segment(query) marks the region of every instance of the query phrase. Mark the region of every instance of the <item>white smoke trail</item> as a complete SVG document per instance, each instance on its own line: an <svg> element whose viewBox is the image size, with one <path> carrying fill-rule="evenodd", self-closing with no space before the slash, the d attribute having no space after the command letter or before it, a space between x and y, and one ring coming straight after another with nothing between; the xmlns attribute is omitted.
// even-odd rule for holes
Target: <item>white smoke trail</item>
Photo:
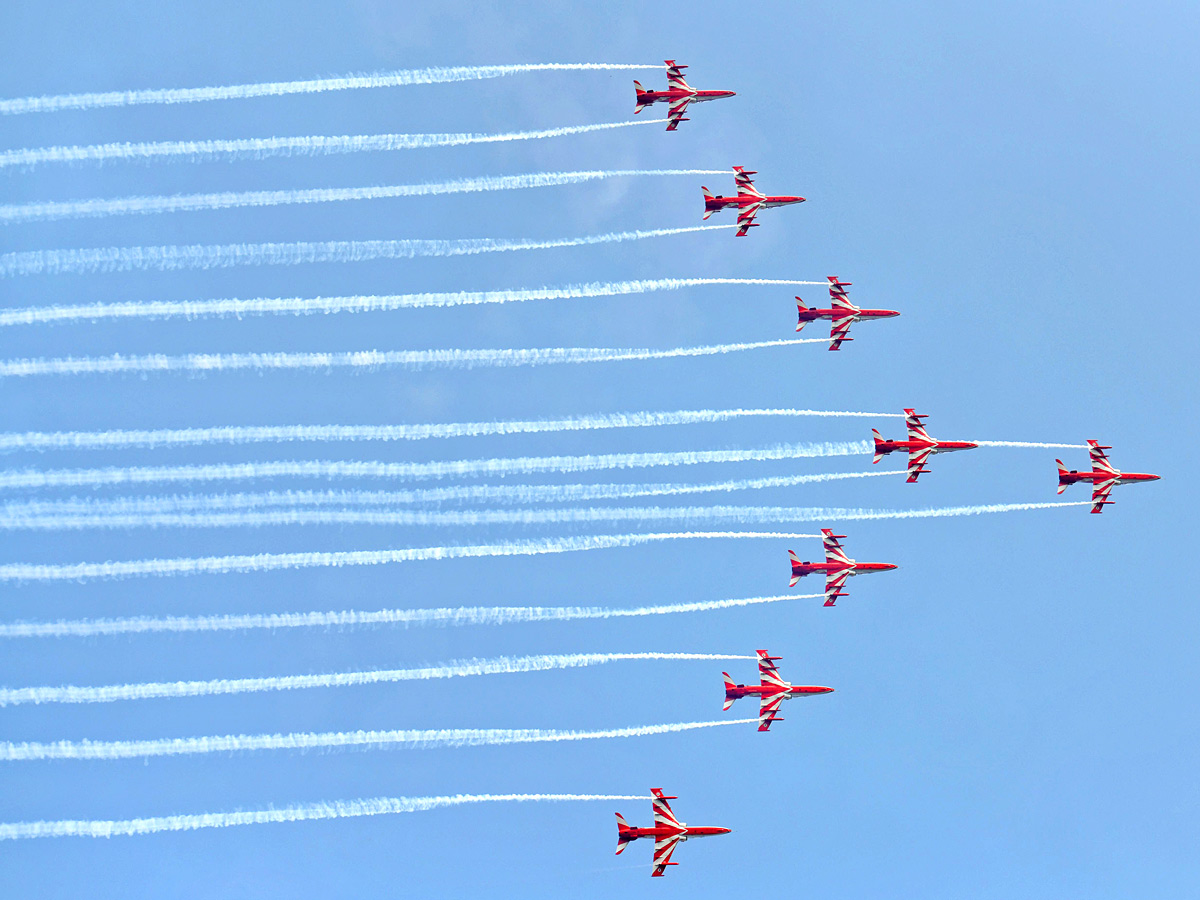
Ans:
<svg viewBox="0 0 1200 900"><path fill-rule="evenodd" d="M58 470L0 470L0 489L22 489L239 480L284 477L437 479L543 473L575 473L600 470L860 455L872 453L872 445L865 441L785 445L749 450L680 451L570 456L502 458L424 462L291 461L209 465Z"/></svg>
<svg viewBox="0 0 1200 900"><path fill-rule="evenodd" d="M528 556L629 547L666 540L758 538L777 539L813 538L817 535L782 532L734 532L722 531L578 536L478 545L397 549L390 550L269 553L197 558L151 559L117 562L62 564L13 563L0 565L0 581L49 581L146 576L163 576L273 571L281 569L375 565L417 561L509 556Z"/></svg>
<svg viewBox="0 0 1200 900"><path fill-rule="evenodd" d="M215 632L308 627L341 628L386 625L399 625L403 627L497 625L534 622L639 617L713 611L786 601L824 598L825 594L788 595L681 603L631 608L594 607L466 607L418 609L388 609L373 611L336 611L295 613L151 617L144 616L120 618L0 623L0 638L37 637L93 637L125 634Z"/></svg>
<svg viewBox="0 0 1200 900"><path fill-rule="evenodd" d="M643 348L440 349L436 350L323 352L292 353L280 352L254 353L123 356L0 360L0 377L56 376L131 373L195 372L212 373L243 371L402 367L411 370L434 368L471 369L485 367L509 367L637 361L700 357L815 343L827 343L825 338L734 343L658 350Z"/></svg>
<svg viewBox="0 0 1200 900"><path fill-rule="evenodd" d="M532 140L560 137L649 124L664 124L666 119L642 119L627 121L495 134L475 133L448 133L309 136L150 142L124 142L93 145L57 146L0 151L0 168L23 166L30 167L40 164L121 161L180 161L199 162L220 159L231 160L248 159L259 160L272 157L319 156L365 152L381 152Z"/></svg>
<svg viewBox="0 0 1200 900"><path fill-rule="evenodd" d="M651 507L620 508L606 507L501 510L458 510L452 511L347 509L286 509L263 511L209 512L148 512L136 514L63 514L22 518L9 514L0 519L0 528L11 530L59 530L151 528L164 527L201 528L366 525L397 527L472 527L501 525L526 527L550 524L640 523L759 522L808 522L867 515L871 518L892 516L873 515L878 511L815 508L706 506L702 507Z"/></svg>
<svg viewBox="0 0 1200 900"><path fill-rule="evenodd" d="M408 669L377 670L326 674L128 684L93 687L79 686L0 688L0 706L54 703L95 703L149 699L176 698L360 685L503 674L524 673L600 665L612 662L635 660L754 660L755 656L721 654L636 652L632 653L582 653L457 660L442 665Z"/></svg>
<svg viewBox="0 0 1200 900"><path fill-rule="evenodd" d="M21 518L10 516L0 519L0 528L29 530L122 529L149 527L244 527L330 525L380 525L396 527L471 527L495 525L533 526L551 524L606 523L675 523L690 524L708 522L746 524L842 521L907 518L938 518L1085 505L1091 505L1089 501L986 505L903 511L866 509L732 506L532 509L443 511L309 510L292 509L257 512L144 513L135 515L79 514Z"/></svg>
<svg viewBox="0 0 1200 900"><path fill-rule="evenodd" d="M221 735L186 738L107 741L0 742L0 761L38 761L54 759L103 760L270 750L303 750L354 747L420 749L439 747L453 748L531 743L543 743L639 737L758 722L757 718L666 724L591 731L543 729L432 729L245 735Z"/></svg>
<svg viewBox="0 0 1200 900"><path fill-rule="evenodd" d="M286 491L278 492L103 498L73 498L57 500L8 501L0 506L0 527L15 528L20 520L60 516L123 516L206 511L233 511L332 506L351 508L447 502L500 502L511 503L573 502L667 496L775 488L852 479L905 475L906 470L873 470L867 471L769 477L696 484L621 484L475 485L405 491Z"/></svg>
<svg viewBox="0 0 1200 900"><path fill-rule="evenodd" d="M603 794L460 794L444 796L381 798L324 802L308 805L226 813L207 813L118 820L71 820L0 823L0 840L57 837L86 837L105 838L248 825L335 819L418 812L470 804L501 802L548 802L650 800L651 796Z"/></svg>
<svg viewBox="0 0 1200 900"><path fill-rule="evenodd" d="M132 247L89 248L66 250L28 251L0 254L0 278L42 274L80 274L131 271L167 271L222 268L249 265L294 265L331 262L346 263L378 259L408 259L420 257L448 257L617 243L671 235L736 228L736 224L694 226L618 232L580 237L543 240L482 238L437 240L402 239L397 240L302 242L217 245L179 245Z"/></svg>
<svg viewBox="0 0 1200 900"><path fill-rule="evenodd" d="M117 107L151 104L173 104L328 92L335 91L482 80L517 74L546 71L659 70L663 65L585 63L548 63L505 65L438 67L319 79L193 88L149 89L42 96L0 100L0 115L6 115Z"/></svg>
<svg viewBox="0 0 1200 900"><path fill-rule="evenodd" d="M867 418L899 417L903 414L781 408L747 409L717 409L601 414L537 420L497 420L480 422L409 425L358 425L220 426L205 428L139 430L114 430L99 432L44 432L0 433L0 452L19 450L150 448L212 444L241 444L271 442L317 442L398 441L524 434L532 434L721 423L744 418L774 417Z"/></svg>
<svg viewBox="0 0 1200 900"><path fill-rule="evenodd" d="M372 186L351 188L328 188L206 193L40 202L0 205L0 225L74 218L91 218L132 214L142 215L207 210L383 199L528 189L575 184L620 177L724 174L725 170L693 169L648 169L644 170L599 170L535 173L506 176L487 176L421 184Z"/></svg>
<svg viewBox="0 0 1200 900"><path fill-rule="evenodd" d="M208 316L235 317L270 314L302 315L391 311L403 309L438 308L544 300L597 298L682 289L693 286L730 285L816 285L824 282L778 279L733 278L663 278L657 279L579 284L560 287L469 292L465 291L392 295L368 295L308 298L256 298L243 300L235 298L191 301L109 302L69 305L52 305L0 310L0 326L129 318L198 318Z"/></svg>
<svg viewBox="0 0 1200 900"><path fill-rule="evenodd" d="M1087 449L1087 444L1046 443L1038 442L992 441L976 440L972 442L982 447L1030 448L1055 449Z"/></svg>

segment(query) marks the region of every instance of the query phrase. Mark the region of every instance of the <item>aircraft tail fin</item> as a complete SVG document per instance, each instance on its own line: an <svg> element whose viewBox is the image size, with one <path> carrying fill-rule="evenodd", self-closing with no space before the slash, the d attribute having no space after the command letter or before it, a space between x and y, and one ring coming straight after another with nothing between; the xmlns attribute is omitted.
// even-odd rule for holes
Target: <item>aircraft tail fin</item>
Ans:
<svg viewBox="0 0 1200 900"><path fill-rule="evenodd" d="M708 206L709 202L715 199L710 190L706 186L701 187L706 206L703 218L706 221L716 210Z"/></svg>
<svg viewBox="0 0 1200 900"><path fill-rule="evenodd" d="M630 828L624 818L620 813L616 813L617 826L618 830L618 844L614 855L618 855L623 852L627 845L633 838L629 836Z"/></svg>
<svg viewBox="0 0 1200 900"><path fill-rule="evenodd" d="M728 711L732 706L737 698L736 696L731 696L731 689L737 687L735 683L727 672L723 672L724 683L726 694L723 707L723 711Z"/></svg>
<svg viewBox="0 0 1200 900"><path fill-rule="evenodd" d="M635 80L634 83L636 94L636 99L635 114L639 113L651 102L645 99L647 93L641 83Z"/></svg>
<svg viewBox="0 0 1200 900"><path fill-rule="evenodd" d="M793 551L789 550L788 553L792 568L792 575L789 583L789 587L795 587L800 578L803 574L801 562Z"/></svg>
<svg viewBox="0 0 1200 900"><path fill-rule="evenodd" d="M873 464L878 464L883 457L884 454L881 449L881 444L884 442L882 436L878 430L872 428L872 432L874 437L875 448Z"/></svg>
<svg viewBox="0 0 1200 900"><path fill-rule="evenodd" d="M799 317L796 332L800 332L807 323L802 317L803 313L807 311L808 308L801 298L797 296L796 298Z"/></svg>
<svg viewBox="0 0 1200 900"><path fill-rule="evenodd" d="M1059 483L1058 484L1057 493L1061 495L1069 485L1068 481L1066 479L1070 473L1068 471L1061 460L1056 459L1058 470Z"/></svg>

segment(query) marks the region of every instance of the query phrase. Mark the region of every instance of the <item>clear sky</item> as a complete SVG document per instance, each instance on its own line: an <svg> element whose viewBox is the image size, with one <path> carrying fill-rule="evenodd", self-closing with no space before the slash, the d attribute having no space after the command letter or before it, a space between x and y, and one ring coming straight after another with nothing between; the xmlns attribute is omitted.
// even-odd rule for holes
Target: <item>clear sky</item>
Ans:
<svg viewBox="0 0 1200 900"><path fill-rule="evenodd" d="M646 410L776 406L928 413L930 431L943 438L1111 443L1116 466L1164 475L1159 484L1119 489L1102 517L1079 507L956 519L845 523L851 556L901 564L899 571L855 582L835 610L810 601L657 619L436 629L379 629L5 641L0 685L87 684L347 671L505 654L623 651L748 653L767 646L792 682L832 685L837 693L785 706L786 721L764 736L749 725L651 738L494 748L250 754L110 762L31 762L0 765L0 822L243 810L338 799L473 792L672 793L683 821L732 827L732 835L681 847L661 890L701 898L755 889L820 897L1189 897L1197 881L1194 548L1196 409L1197 8L1191 4L1007 3L999 13L960 4L746 4L735 18L724 5L355 3L8 3L0 13L0 96L249 83L438 65L553 62L687 63L695 87L736 90L738 97L697 107L676 134L652 126L528 143L268 161L48 166L0 174L2 202L212 191L375 185L585 168L752 167L764 192L806 195L800 208L767 211L748 240L716 231L606 246L449 259L0 280L2 305L478 290L668 276L845 278L859 303L902 310L900 319L858 327L840 354L814 345L695 360L496 370L35 379L0 382L0 431L252 425L452 422ZM7 896L244 897L599 895L644 890L651 850L643 841L615 860L613 811L646 825L649 802L490 805L408 815L97 840L34 840L0 845L0 892ZM477 605L639 605L784 593L788 547L814 559L816 541L696 541L581 554L255 574L2 587L2 620ZM0 710L3 740L111 739L312 730L461 727L603 728L721 718L720 662L623 662L593 669L258 695ZM702 287L679 292L501 307L313 317L91 324L3 329L0 357L162 352L680 345L788 338L794 325L794 290L772 287ZM729 194L733 179L711 176L626 179L538 190L3 226L0 250L302 240L569 236L700 223L700 182ZM624 120L633 114L632 78L661 87L662 71L528 74L482 82L0 118L0 147L227 137L517 130ZM7 455L4 469L286 459L416 460L752 446L897 434L900 420L775 419L704 426L392 444L266 445ZM0 561L66 562L298 550L406 547L621 529L351 527L4 533ZM895 508L1055 500L1054 456L1082 468L1084 450L983 449L936 459L919 486L883 478L698 499L698 503ZM861 457L587 475L585 480L680 481L870 468ZM318 488L323 483L279 480L229 489ZM398 484L344 481L331 487L382 489Z"/></svg>

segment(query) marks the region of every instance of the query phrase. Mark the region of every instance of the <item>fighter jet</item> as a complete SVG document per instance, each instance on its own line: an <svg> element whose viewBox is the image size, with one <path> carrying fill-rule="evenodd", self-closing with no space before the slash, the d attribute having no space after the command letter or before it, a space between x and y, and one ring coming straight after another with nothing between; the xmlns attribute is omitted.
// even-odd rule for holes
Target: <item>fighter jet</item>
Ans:
<svg viewBox="0 0 1200 900"><path fill-rule="evenodd" d="M773 722L784 720L777 715L781 702L796 696L810 696L833 692L833 688L818 686L794 686L782 679L775 664L781 657L771 657L766 650L756 650L759 660L760 685L735 684L727 672L723 673L725 688L724 710L729 710L737 699L747 696L758 695L760 699L760 715L758 731L767 732Z"/></svg>
<svg viewBox="0 0 1200 900"><path fill-rule="evenodd" d="M678 843L694 837L727 834L732 829L706 826L689 826L677 820L667 801L678 797L664 795L660 788L652 788L653 800L654 828L630 827L620 813L616 813L618 832L618 843L616 854L622 853L629 842L641 838L654 838L654 848L652 877L664 876L666 866L679 865L669 860Z"/></svg>
<svg viewBox="0 0 1200 900"><path fill-rule="evenodd" d="M753 171L746 171L742 166L734 166L735 180L738 191L737 196L727 197L721 195L713 196L707 187L702 186L705 202L705 211L703 219L707 219L714 213L728 207L735 207L738 211L738 225L737 236L746 236L750 228L759 226L753 220L760 209L804 202L806 198L797 196L768 196L761 193L754 187L751 176L758 173Z"/></svg>
<svg viewBox="0 0 1200 900"><path fill-rule="evenodd" d="M852 283L841 282L836 276L827 276L830 284L831 309L808 308L800 297L796 297L799 316L796 332L800 332L807 323L819 319L831 319L830 351L839 350L842 342L855 340L847 336L853 322L861 320L873 320L898 316L900 312L883 309L862 309L849 302L845 289Z"/></svg>
<svg viewBox="0 0 1200 900"><path fill-rule="evenodd" d="M666 91L647 91L635 79L636 101L635 114L640 113L645 107L658 102L667 102L669 106L667 131L675 131L680 123L691 120L684 117L684 113L690 103L700 102L734 96L736 92L713 90L696 90L687 84L681 71L688 66L676 64L674 60L666 60L668 87Z"/></svg>
<svg viewBox="0 0 1200 900"><path fill-rule="evenodd" d="M794 587L802 576L817 573L824 573L826 577L826 599L824 606L829 607L834 606L837 598L849 595L841 590L849 576L896 569L898 565L883 563L861 563L849 558L838 541L846 535L834 535L830 529L821 529L826 559L825 563L801 562L793 551L788 551L791 562L792 574L789 586Z"/></svg>
<svg viewBox="0 0 1200 900"><path fill-rule="evenodd" d="M908 434L908 441L896 441L884 439L878 430L872 429L875 446L874 464L878 463L884 456L898 450L907 451L909 455L907 483L916 483L920 475L928 471L925 464L932 454L977 448L978 444L962 441L943 441L932 438L927 432L921 420L929 416L916 414L913 409L904 409Z"/></svg>
<svg viewBox="0 0 1200 900"><path fill-rule="evenodd" d="M1059 480L1058 494L1062 494L1067 487L1076 482L1089 481L1093 484L1092 506L1091 513L1102 514L1103 506L1112 504L1108 497L1114 487L1120 484L1158 480L1160 476L1152 474L1138 473L1124 473L1112 466L1104 452L1112 447L1099 445L1096 440L1087 440L1092 468L1091 472L1068 471L1061 460L1057 460Z"/></svg>

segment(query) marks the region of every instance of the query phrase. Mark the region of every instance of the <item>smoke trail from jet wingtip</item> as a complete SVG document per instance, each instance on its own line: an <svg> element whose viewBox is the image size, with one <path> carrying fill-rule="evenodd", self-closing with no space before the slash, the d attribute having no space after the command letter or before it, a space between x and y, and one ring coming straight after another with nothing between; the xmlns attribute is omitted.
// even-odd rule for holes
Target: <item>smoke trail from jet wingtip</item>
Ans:
<svg viewBox="0 0 1200 900"><path fill-rule="evenodd" d="M662 69L661 65L586 63L569 64L546 63L478 66L436 67L330 78L179 89L148 89L29 97L0 100L0 115L8 115L117 107L151 104L173 104L326 92L370 88L378 88L491 79L508 75L544 71L650 70Z"/></svg>
<svg viewBox="0 0 1200 900"><path fill-rule="evenodd" d="M406 729L341 732L302 732L252 735L236 734L181 738L106 741L0 742L0 761L87 760L112 760L216 753L353 748L384 748L423 749L437 747L455 748L533 743L551 743L643 737L759 722L757 718L677 723L598 730L516 729Z"/></svg>
<svg viewBox="0 0 1200 900"><path fill-rule="evenodd" d="M622 661L708 661L757 659L750 655L673 652L634 652L630 653L580 653L456 660L440 665L406 669L376 670L322 674L108 685L104 686L43 686L19 688L0 688L0 707L33 704L83 704L152 699L163 699L338 687L504 674L514 674L587 667Z"/></svg>
<svg viewBox="0 0 1200 900"><path fill-rule="evenodd" d="M226 574L273 571L301 568L376 565L419 561L511 556L530 556L604 549L627 548L660 541L688 539L725 539L744 538L791 539L814 538L818 535L783 532L684 532L578 536L488 544L363 551L343 551L246 554L216 557L146 559L117 562L62 564L0 563L0 581L30 582L154 576L158 577L203 574Z"/></svg>
<svg viewBox="0 0 1200 900"><path fill-rule="evenodd" d="M678 451L543 457L522 457L406 463L335 461L260 462L190 466L137 467L69 470L0 470L0 489L21 489L240 480L283 477L432 479L497 476L554 472L566 474L600 470L844 456L868 454L872 448L866 440L776 446L749 450Z"/></svg>
<svg viewBox="0 0 1200 900"><path fill-rule="evenodd" d="M853 479L906 475L906 470L874 470L868 471L781 476L692 484L669 483L549 484L527 485L471 485L402 491L290 491L204 495L128 496L105 499L80 498L10 501L0 505L0 528L37 527L50 527L47 520L59 517L94 517L101 521L113 517L157 516L182 513L224 513L251 512L284 508L295 511L311 508L341 507L340 512L428 503L500 502L509 504L609 500L768 489ZM55 527L67 527L64 521Z"/></svg>
<svg viewBox="0 0 1200 900"><path fill-rule="evenodd" d="M264 511L111 514L69 513L22 517L8 512L0 518L0 528L19 530L117 529L167 527L248 527L324 525L380 525L396 527L472 527L498 525L521 526L609 523L678 524L732 523L741 525L891 519L940 518L1089 505L1091 501L996 504L911 510L886 510L815 507L715 506L691 507L600 507L504 510L410 511L291 509Z"/></svg>
<svg viewBox="0 0 1200 900"><path fill-rule="evenodd" d="M494 526L499 525L523 527L600 523L681 524L735 522L739 524L825 521L840 513L844 517L896 517L882 512L815 508L706 506L700 507L599 507L501 510L475 510L279 509L263 511L196 512L70 513L22 516L6 509L0 520L0 528L8 530L73 530L88 529L277 527L354 525L433 528Z"/></svg>
<svg viewBox="0 0 1200 900"><path fill-rule="evenodd" d="M639 170L599 170L535 173L506 176L486 176L420 184L338 188L294 189L262 191L232 191L197 194L158 195L59 201L44 201L20 204L0 204L0 224L10 224L135 214L140 215L249 207L259 207L398 198L527 189L569 185L621 177L723 174L721 170L695 169L643 169Z"/></svg>
<svg viewBox="0 0 1200 900"><path fill-rule="evenodd" d="M57 146L0 151L0 169L12 167L31 167L41 164L122 161L179 161L200 162L219 159L234 160L259 160L272 157L317 156L366 152L383 152L555 138L649 124L665 124L668 119L639 119L627 121L494 134L478 133L450 133L351 135L314 135L290 137L144 142L123 142L93 145Z"/></svg>
<svg viewBox="0 0 1200 900"><path fill-rule="evenodd" d="M612 607L472 607L259 614L232 614L205 616L130 617L122 618L0 623L0 638L37 637L92 637L132 634L215 632L308 627L339 628L397 625L404 627L452 627L640 617L714 611L796 600L824 598L824 594L790 594L771 596L681 603L628 608Z"/></svg>
<svg viewBox="0 0 1200 900"><path fill-rule="evenodd" d="M323 820L418 812L470 804L500 802L562 802L651 800L649 795L527 793L523 794L465 794L419 797L377 798L329 802L226 813L208 813L151 817L123 820L70 820L0 823L0 840L64 837L83 837L106 838L246 825Z"/></svg>
<svg viewBox="0 0 1200 900"><path fill-rule="evenodd" d="M0 254L0 278L45 274L83 274L131 271L169 271L222 268L255 265L296 265L318 263L346 263L380 259L408 259L422 257L448 257L607 244L704 231L737 228L736 223L615 232L581 237L544 240L483 238L430 240L411 239L359 241L297 242L219 245L178 245L25 251Z"/></svg>
<svg viewBox="0 0 1200 900"><path fill-rule="evenodd" d="M733 353L826 342L826 338L788 339L683 347L661 350L642 348L440 349L436 350L321 352L214 353L210 354L123 356L0 360L0 377L70 376L103 374L188 372L193 373L222 373L238 371L365 369L401 367L413 370L432 368L469 369L488 367L508 368L512 367L615 362L638 362L722 355Z"/></svg>
<svg viewBox="0 0 1200 900"><path fill-rule="evenodd" d="M234 444L304 442L408 441L502 435L531 434L720 423L745 418L773 417L866 418L897 417L901 414L783 408L734 408L715 410L683 410L664 412L634 412L573 416L556 419L498 420L480 422L398 425L295 425L273 426L217 426L205 428L114 430L98 432L46 432L0 433L0 452L22 450L150 448L212 444Z"/></svg>
<svg viewBox="0 0 1200 900"><path fill-rule="evenodd" d="M223 299L186 301L111 302L67 305L48 305L0 310L0 326L6 326L132 318L160 319L181 317L191 319L210 316L239 318L252 315L282 314L297 315L379 312L424 308L439 308L543 300L596 298L681 289L693 286L733 285L803 285L824 283L789 279L740 278L662 278L615 282L597 282L546 288L481 291L466 291L389 295L364 295L344 297Z"/></svg>

